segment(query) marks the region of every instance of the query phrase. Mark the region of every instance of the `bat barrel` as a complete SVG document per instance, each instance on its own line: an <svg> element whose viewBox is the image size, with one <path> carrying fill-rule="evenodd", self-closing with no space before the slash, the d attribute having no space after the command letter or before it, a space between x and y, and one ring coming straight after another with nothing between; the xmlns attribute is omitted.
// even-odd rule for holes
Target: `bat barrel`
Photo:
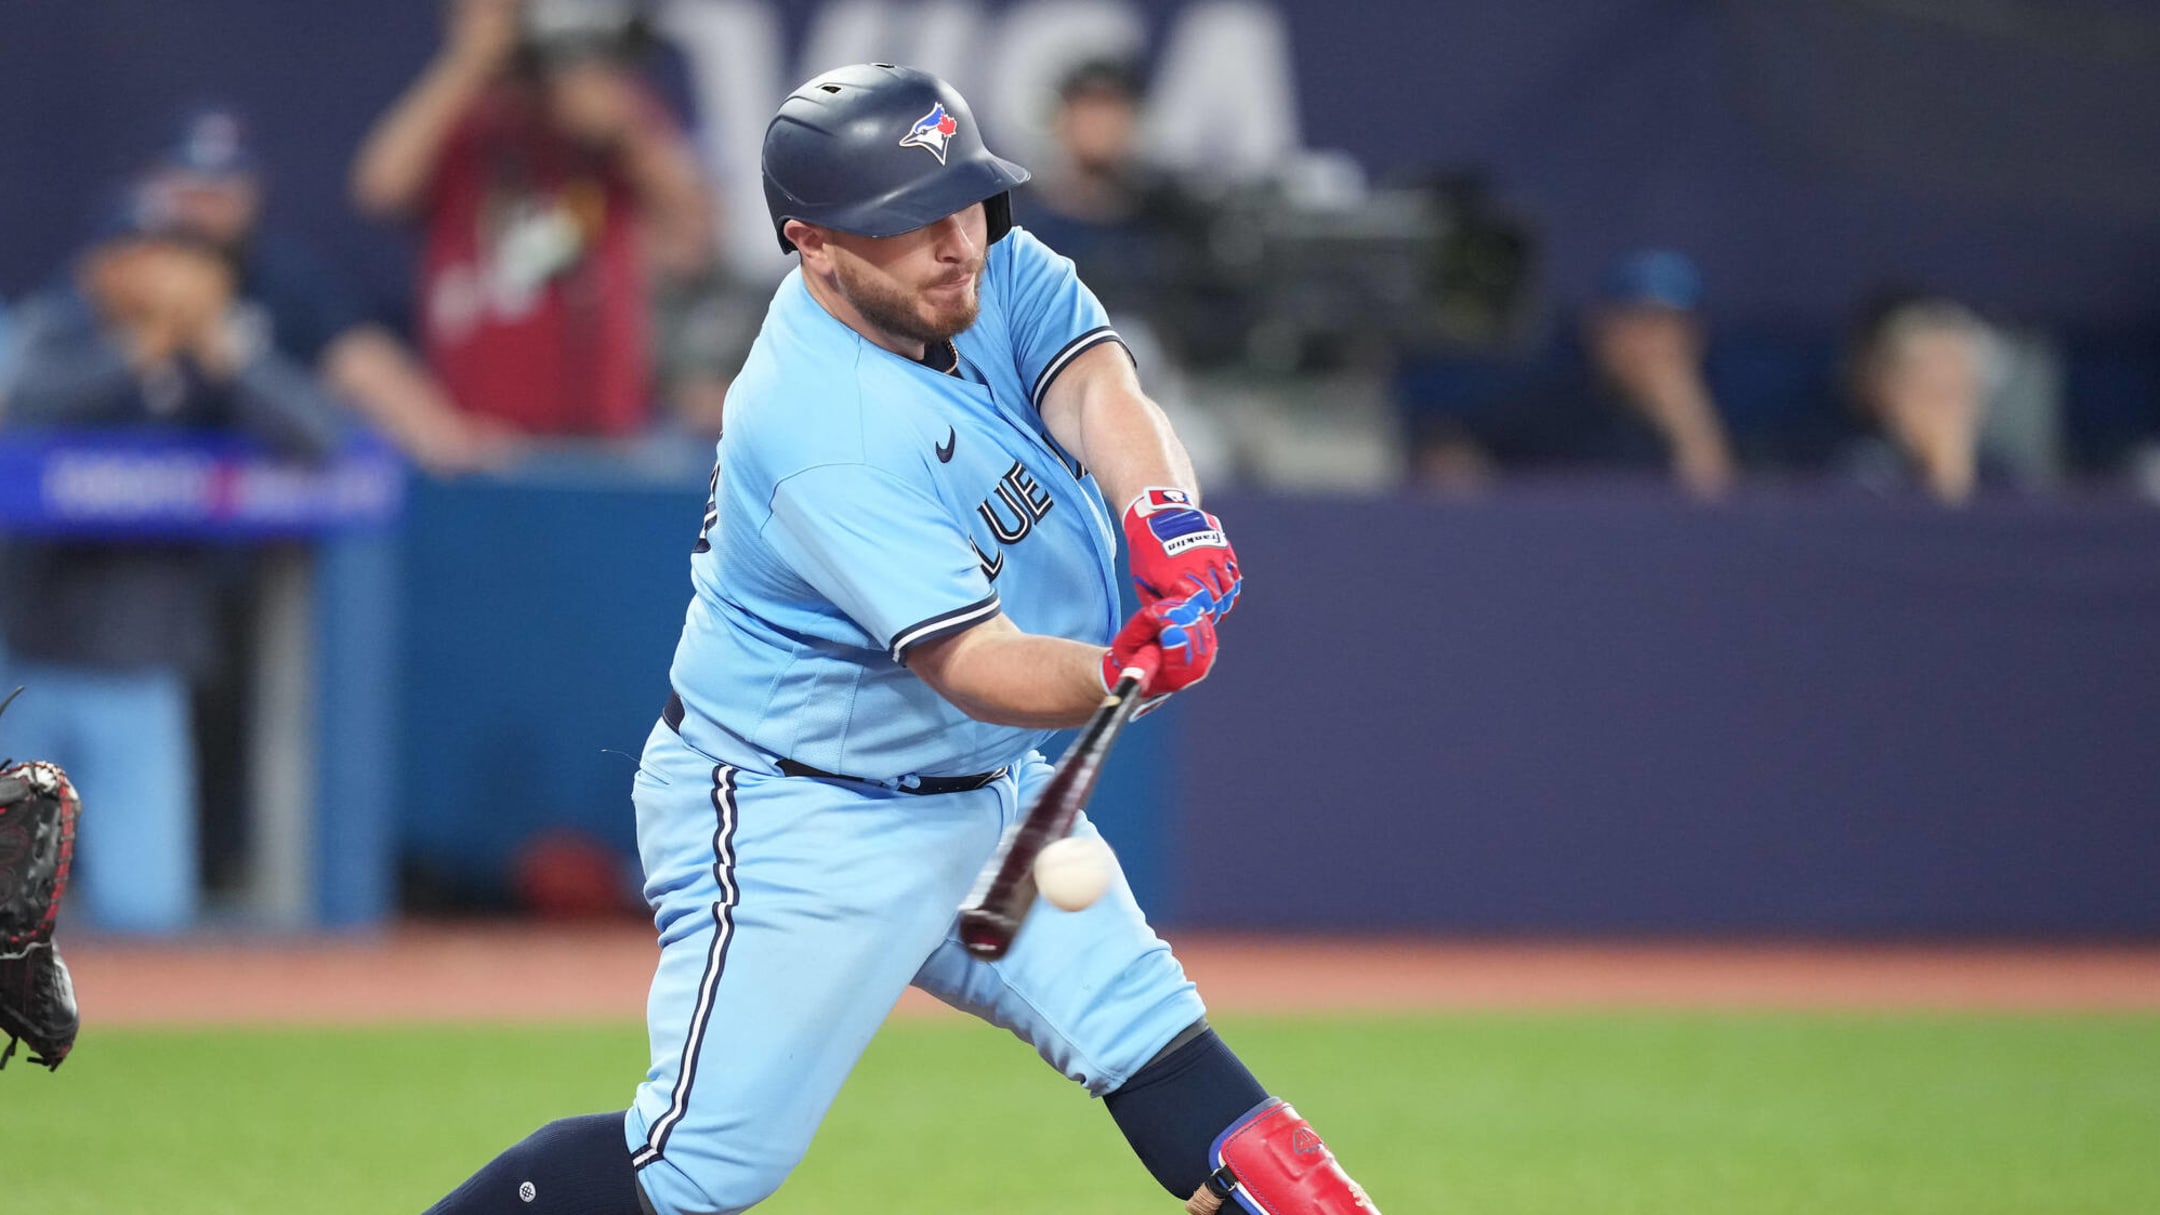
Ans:
<svg viewBox="0 0 2160 1215"><path fill-rule="evenodd" d="M960 941L973 957L994 961L1008 953L1037 894L1032 872L1034 860L1049 842L1066 837L1092 790L1109 747L1138 707L1139 689L1151 673L1152 663L1144 660L1125 671L1021 820L1011 826L979 878L977 885L961 909L958 922Z"/></svg>

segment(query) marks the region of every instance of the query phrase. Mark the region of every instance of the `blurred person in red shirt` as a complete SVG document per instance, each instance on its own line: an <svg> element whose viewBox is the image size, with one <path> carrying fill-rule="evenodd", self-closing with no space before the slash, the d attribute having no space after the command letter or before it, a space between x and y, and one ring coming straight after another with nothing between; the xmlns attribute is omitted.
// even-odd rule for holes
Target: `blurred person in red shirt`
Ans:
<svg viewBox="0 0 2160 1215"><path fill-rule="evenodd" d="M427 358L460 406L535 434L620 436L644 426L654 391L648 273L695 275L708 264L712 248L710 203L691 146L637 71L645 34L636 8L622 0L452 0L446 42L420 76L377 122L358 153L350 186L355 204L371 217L415 219L424 231L417 320Z"/></svg>

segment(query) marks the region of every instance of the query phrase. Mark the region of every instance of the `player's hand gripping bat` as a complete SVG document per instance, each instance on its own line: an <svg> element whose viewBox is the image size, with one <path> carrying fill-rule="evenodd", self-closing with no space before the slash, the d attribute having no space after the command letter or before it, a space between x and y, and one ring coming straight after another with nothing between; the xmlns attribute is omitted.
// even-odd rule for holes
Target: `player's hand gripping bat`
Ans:
<svg viewBox="0 0 2160 1215"><path fill-rule="evenodd" d="M985 960L998 960L1009 950L1037 894L1033 866L1045 845L1066 837L1092 793L1107 753L1145 698L1143 691L1160 662L1160 650L1142 650L1123 671L1079 736L1060 759L1043 792L1007 833L983 870L973 892L962 907L959 918L961 942L972 955Z"/></svg>

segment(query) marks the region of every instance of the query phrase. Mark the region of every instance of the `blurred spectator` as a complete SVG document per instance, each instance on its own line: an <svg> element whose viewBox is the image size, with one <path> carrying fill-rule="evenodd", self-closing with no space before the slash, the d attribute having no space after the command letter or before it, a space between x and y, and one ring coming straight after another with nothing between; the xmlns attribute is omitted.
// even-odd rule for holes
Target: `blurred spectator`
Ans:
<svg viewBox="0 0 2160 1215"><path fill-rule="evenodd" d="M1213 309L1208 243L1208 211L1171 177L1144 164L1139 149L1141 86L1136 66L1121 60L1092 60L1075 67L1061 83L1051 126L1056 152L1017 197L1017 220L1057 252L1067 256L1122 329L1135 321L1146 322L1185 365L1216 362L1239 352L1245 313L1228 300Z"/></svg>
<svg viewBox="0 0 2160 1215"><path fill-rule="evenodd" d="M648 270L688 277L705 271L711 257L711 209L691 147L636 69L645 31L636 8L622 0L452 0L446 42L420 76L377 122L359 151L352 174L352 198L364 213L381 218L413 218L424 230L417 319L428 359L461 406L537 434L626 435L645 424L654 386Z"/></svg>
<svg viewBox="0 0 2160 1215"><path fill-rule="evenodd" d="M654 354L659 399L670 409L676 430L703 439L720 436L726 393L759 329L771 287L740 282L716 264L696 276L662 275L653 296Z"/></svg>
<svg viewBox="0 0 2160 1215"><path fill-rule="evenodd" d="M1954 300L1923 294L1893 292L1866 307L1855 332L1848 361L1848 386L1856 412L1872 433L1850 444L1840 460L1846 471L1865 484L1886 492L1915 487L1948 504L1964 502L1980 483L2002 480L2006 471L1999 459L1983 448L1981 437L1992 375L1990 330L1974 313Z"/></svg>
<svg viewBox="0 0 2160 1215"><path fill-rule="evenodd" d="M262 225L263 177L240 115L221 108L203 108L186 116L173 143L140 181L132 201L138 225L180 235L222 255L234 268L236 297L247 319L281 355L318 371L329 388L360 411L420 465L447 474L501 463L508 457L510 437L503 428L458 412L442 388L386 329L372 321L328 268L305 244Z"/></svg>
<svg viewBox="0 0 2160 1215"><path fill-rule="evenodd" d="M6 743L12 753L53 759L71 769L93 811L81 823L81 892L92 922L111 930L159 932L185 928L197 913L198 831L189 684L217 664L216 618L223 565L221 550L204 544L16 540L0 554L0 628L7 638L12 679L30 688L7 716ZM18 363L7 391L9 428L157 428L245 431L296 457L323 457L338 443L342 412L309 369L272 345L240 299L235 268L223 250L161 226L145 224L140 208L129 208L119 226L80 257L73 282L27 301L19 315Z"/></svg>
<svg viewBox="0 0 2160 1215"><path fill-rule="evenodd" d="M1705 334L1700 311L1702 288L1699 272L1687 256L1670 250L1647 250L1624 257L1609 270L1601 286L1600 301L1582 320L1579 351L1563 351L1556 368L1537 376L1530 387L1424 427L1416 438L1419 475L1426 482L1447 485L1477 479L1490 466L1506 469L1596 468L1660 468L1690 493L1713 497L1732 487L1738 469L1726 430L1703 378Z"/></svg>
<svg viewBox="0 0 2160 1215"><path fill-rule="evenodd" d="M5 301L0 299L0 424L4 424L6 415L6 387L11 382L15 358L14 337L10 325Z"/></svg>
<svg viewBox="0 0 2160 1215"><path fill-rule="evenodd" d="M1987 391L1979 441L1985 460L2001 460L2006 473L2021 485L2042 487L2060 482L2069 473L2067 384L2067 360L2062 342L2050 330L2029 326L2011 327L1991 322L1985 324Z"/></svg>

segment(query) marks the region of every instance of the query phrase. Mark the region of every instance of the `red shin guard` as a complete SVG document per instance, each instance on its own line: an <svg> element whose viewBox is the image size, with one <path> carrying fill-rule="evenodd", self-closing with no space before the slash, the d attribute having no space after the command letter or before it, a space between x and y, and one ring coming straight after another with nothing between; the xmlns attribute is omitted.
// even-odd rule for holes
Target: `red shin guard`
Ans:
<svg viewBox="0 0 2160 1215"><path fill-rule="evenodd" d="M1315 1130L1287 1102L1271 1097L1247 1113L1215 1140L1210 1157L1216 1171L1205 1189L1227 1190L1250 1215L1381 1215L1360 1186L1346 1174Z"/></svg>

